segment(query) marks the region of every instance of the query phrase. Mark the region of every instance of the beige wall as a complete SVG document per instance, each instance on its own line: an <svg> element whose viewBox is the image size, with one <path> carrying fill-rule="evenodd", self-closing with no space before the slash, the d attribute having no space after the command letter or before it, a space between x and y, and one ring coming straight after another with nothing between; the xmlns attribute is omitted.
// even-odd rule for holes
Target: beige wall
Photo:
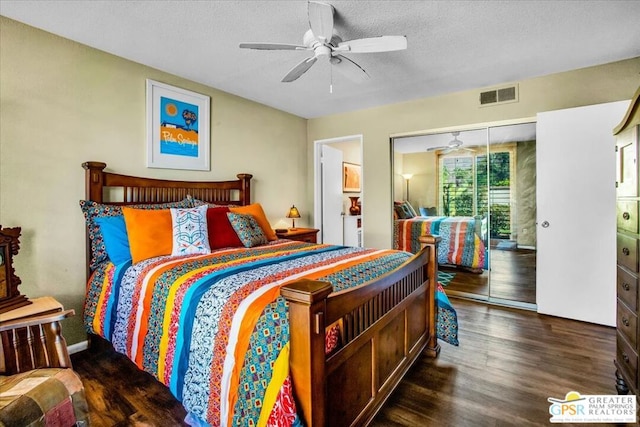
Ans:
<svg viewBox="0 0 640 427"><path fill-rule="evenodd" d="M403 166L402 173L412 173L413 175L409 182L409 194L410 202L416 211L421 207L431 207L438 206L437 197L437 187L436 183L438 182L437 173L438 169L437 164L437 155L433 152L423 152L421 153L413 153L402 155L403 159L402 162ZM395 199L398 199L397 194L403 194L406 199L406 181L401 177L403 184L403 188L402 193L396 193Z"/></svg>
<svg viewBox="0 0 640 427"><path fill-rule="evenodd" d="M81 326L85 281L84 256L84 222L78 203L84 196L84 171L80 165L87 160L105 161L112 170L127 174L190 180L233 179L238 172L254 173L252 198L262 203L272 224L284 217L289 205L296 203L304 215L312 211L312 203L305 205L306 177L306 120L70 41L5 18L0 16L0 222L5 227L22 226L21 249L15 263L17 275L22 279L21 292L30 297L53 295L65 305L76 310L76 317L64 323L67 342L74 343L85 339ZM211 96L211 172L146 169L145 108L145 82L149 78ZM310 223L307 215L298 223L303 226Z"/></svg>
<svg viewBox="0 0 640 427"><path fill-rule="evenodd" d="M459 126L533 117L539 112L630 99L640 84L640 57L629 60L526 80L519 82L519 102L480 108L478 104L479 89L422 99L343 114L339 114L308 120L308 164L313 165L313 141L355 134L363 134L363 197L367 202L362 206L366 246L379 247L390 247L392 238L392 215L391 208L392 192L390 144L389 138L393 135ZM307 199L310 204L313 199L313 170L307 172ZM376 84L374 74L370 84Z"/></svg>

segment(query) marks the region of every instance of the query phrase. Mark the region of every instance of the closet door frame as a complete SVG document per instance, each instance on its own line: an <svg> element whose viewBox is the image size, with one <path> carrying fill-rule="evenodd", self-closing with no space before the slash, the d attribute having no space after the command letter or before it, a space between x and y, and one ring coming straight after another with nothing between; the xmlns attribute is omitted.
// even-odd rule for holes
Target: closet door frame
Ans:
<svg viewBox="0 0 640 427"><path fill-rule="evenodd" d="M445 133L471 131L486 130L486 143L485 150L489 155L489 133L491 128L525 124L530 123L536 123L537 117L525 117L525 118L470 124L461 126L438 128L413 132L393 134L390 138L391 146L391 165L392 177L396 176L393 145L396 138L426 135L444 134ZM495 304L515 307L535 311L536 309L536 304L512 300L497 298L491 296L491 271L489 271L488 284L488 292L486 295L463 292L451 290L447 290L447 293L456 296L483 301ZM392 178L392 189L391 193L392 197L391 204L393 203L395 193L394 190L394 181ZM489 249L486 256L491 257L491 249ZM392 222L391 227L394 227Z"/></svg>

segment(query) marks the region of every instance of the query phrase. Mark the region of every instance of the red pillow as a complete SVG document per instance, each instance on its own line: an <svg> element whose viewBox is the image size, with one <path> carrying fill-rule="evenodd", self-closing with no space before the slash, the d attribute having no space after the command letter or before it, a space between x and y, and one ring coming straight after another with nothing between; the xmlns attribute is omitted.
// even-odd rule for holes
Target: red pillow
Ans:
<svg viewBox="0 0 640 427"><path fill-rule="evenodd" d="M228 247L243 247L243 245L232 226L227 216L229 208L224 206L222 207L211 207L207 209L207 221L210 250Z"/></svg>

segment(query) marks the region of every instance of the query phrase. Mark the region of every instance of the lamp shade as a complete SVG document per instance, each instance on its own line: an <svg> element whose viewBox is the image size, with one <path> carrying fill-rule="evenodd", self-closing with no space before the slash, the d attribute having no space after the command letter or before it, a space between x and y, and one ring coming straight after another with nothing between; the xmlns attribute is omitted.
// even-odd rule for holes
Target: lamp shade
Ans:
<svg viewBox="0 0 640 427"><path fill-rule="evenodd" d="M402 177L407 180L410 180L413 176L413 174L409 173L404 173L406 174L402 174Z"/></svg>
<svg viewBox="0 0 640 427"><path fill-rule="evenodd" d="M295 205L292 205L292 206L287 214L287 218L299 218L301 217L299 212Z"/></svg>

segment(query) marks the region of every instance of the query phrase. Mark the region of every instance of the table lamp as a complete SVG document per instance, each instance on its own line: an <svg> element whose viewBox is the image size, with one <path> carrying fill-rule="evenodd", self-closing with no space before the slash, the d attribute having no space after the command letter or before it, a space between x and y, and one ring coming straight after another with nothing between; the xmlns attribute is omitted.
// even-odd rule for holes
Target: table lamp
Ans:
<svg viewBox="0 0 640 427"><path fill-rule="evenodd" d="M292 226L289 230L296 230L295 223L295 219L301 217L299 212L295 205L292 205L292 206L289 210L286 217L292 219Z"/></svg>

